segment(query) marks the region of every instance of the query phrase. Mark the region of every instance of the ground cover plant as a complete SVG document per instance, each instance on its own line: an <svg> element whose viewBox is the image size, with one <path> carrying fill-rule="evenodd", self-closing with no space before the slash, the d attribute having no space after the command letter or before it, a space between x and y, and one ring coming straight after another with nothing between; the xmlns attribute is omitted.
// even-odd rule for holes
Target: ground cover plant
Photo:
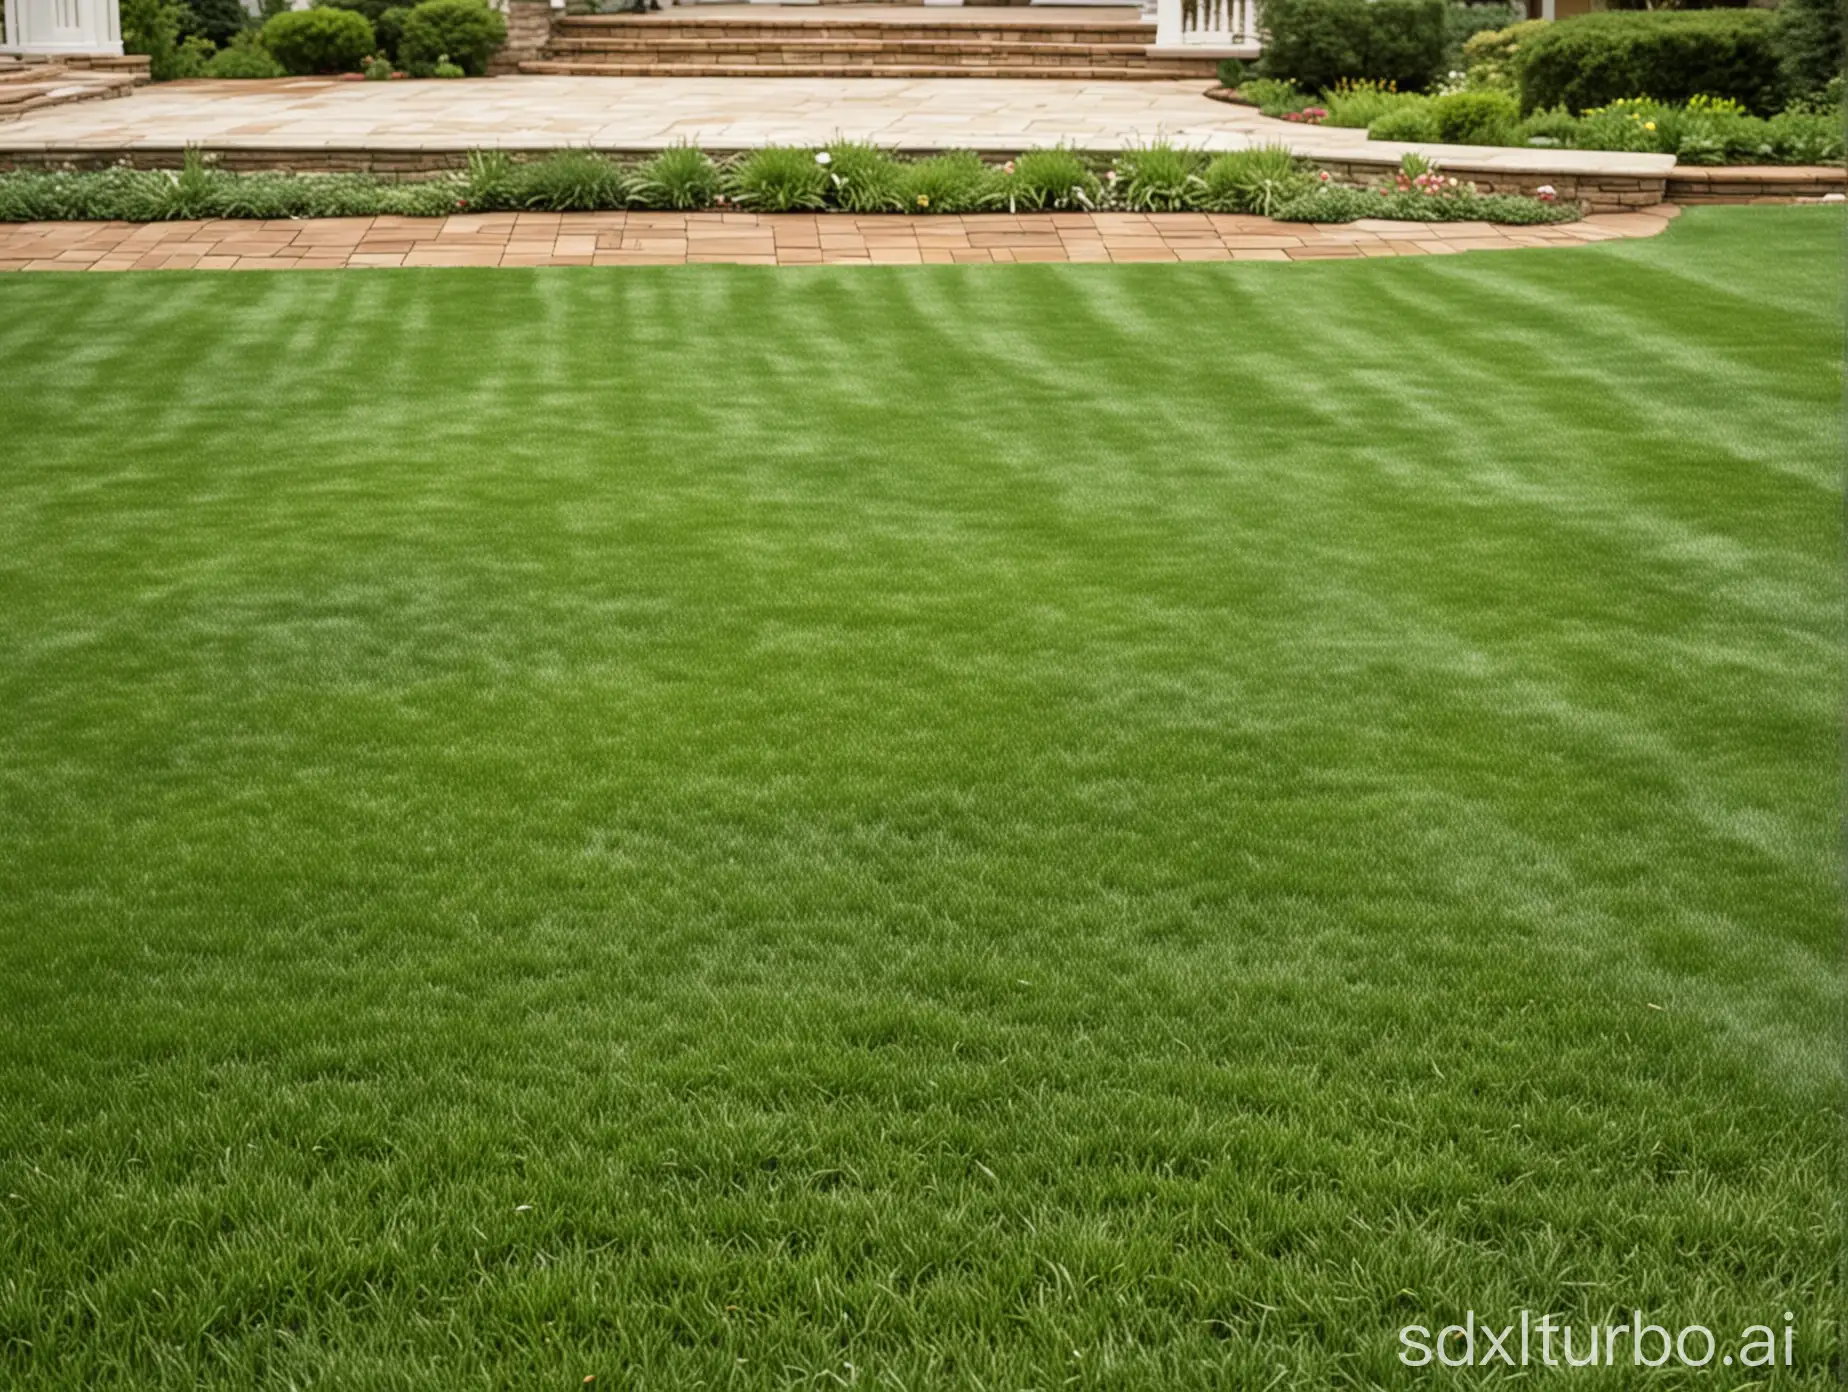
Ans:
<svg viewBox="0 0 1848 1392"><path fill-rule="evenodd" d="M1793 1312L1796 1361L1771 1387L1838 1386L1841 1052L1836 832L1841 616L1837 261L1843 224L1831 209L1692 209L1661 239L1572 250L1312 265L0 276L0 840L0 1384L9 1387L733 1387L1239 1389L1446 1385L1399 1364L1403 1326L1529 1310L1734 1331ZM1610 1391L1738 1382L1620 1365L1560 1381Z"/></svg>

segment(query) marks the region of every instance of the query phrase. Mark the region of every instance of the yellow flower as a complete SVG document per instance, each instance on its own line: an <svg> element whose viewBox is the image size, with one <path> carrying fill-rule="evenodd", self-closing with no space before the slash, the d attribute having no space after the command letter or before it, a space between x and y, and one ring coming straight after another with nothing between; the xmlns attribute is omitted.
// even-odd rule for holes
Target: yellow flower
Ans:
<svg viewBox="0 0 1848 1392"><path fill-rule="evenodd" d="M1656 128L1656 123L1652 122L1645 122L1645 130L1654 131Z"/></svg>
<svg viewBox="0 0 1848 1392"><path fill-rule="evenodd" d="M917 205L921 208L928 208L930 201L928 195L919 195L917 199Z"/></svg>

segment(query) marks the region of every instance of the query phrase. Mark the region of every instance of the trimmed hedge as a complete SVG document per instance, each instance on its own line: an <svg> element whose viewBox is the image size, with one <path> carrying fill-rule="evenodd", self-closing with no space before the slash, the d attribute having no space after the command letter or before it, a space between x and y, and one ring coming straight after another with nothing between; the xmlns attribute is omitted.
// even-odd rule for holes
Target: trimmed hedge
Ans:
<svg viewBox="0 0 1848 1392"><path fill-rule="evenodd" d="M1391 83L1408 90L1426 88L1442 73L1448 39L1446 0L1260 0L1260 21L1265 47L1257 65L1261 75L1288 81L1309 92L1332 87L1345 78Z"/></svg>
<svg viewBox="0 0 1848 1392"><path fill-rule="evenodd" d="M289 73L300 75L353 71L374 52L375 40L372 24L361 14L347 9L313 8L307 10L282 12L267 20L262 31L262 44Z"/></svg>
<svg viewBox="0 0 1848 1392"><path fill-rule="evenodd" d="M1785 89L1776 42L1776 23L1771 13L1761 10L1602 12L1551 24L1521 44L1515 56L1523 113L1562 106L1574 113L1639 96L1680 103L1698 95L1733 99L1757 114L1768 115L1781 107Z"/></svg>
<svg viewBox="0 0 1848 1392"><path fill-rule="evenodd" d="M414 7L402 23L397 44L397 56L402 65L415 75L430 76L445 58L469 77L484 76L490 57L506 42L507 28L504 17L479 0L426 0Z"/></svg>

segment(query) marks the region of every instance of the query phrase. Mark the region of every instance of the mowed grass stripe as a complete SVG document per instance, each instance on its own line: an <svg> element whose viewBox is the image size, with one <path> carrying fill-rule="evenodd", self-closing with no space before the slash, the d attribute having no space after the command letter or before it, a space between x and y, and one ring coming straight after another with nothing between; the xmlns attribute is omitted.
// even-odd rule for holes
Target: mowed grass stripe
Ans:
<svg viewBox="0 0 1848 1392"><path fill-rule="evenodd" d="M0 1116L0 1380L10 1385L626 1386L1185 1387L1407 1384L1398 1327L1508 1309L1739 1327L1798 1313L1801 1385L1828 1385L1839 1352L1840 942L1835 903L1840 622L1839 213L1695 209L1650 244L1352 265L17 277L0 287Z"/></svg>

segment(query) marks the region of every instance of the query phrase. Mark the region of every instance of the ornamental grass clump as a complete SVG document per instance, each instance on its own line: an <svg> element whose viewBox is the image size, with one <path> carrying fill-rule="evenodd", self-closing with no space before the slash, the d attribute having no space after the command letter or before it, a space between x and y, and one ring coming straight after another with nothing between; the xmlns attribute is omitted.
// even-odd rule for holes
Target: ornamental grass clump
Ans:
<svg viewBox="0 0 1848 1392"><path fill-rule="evenodd" d="M1026 152L1003 166L1003 187L1009 210L1092 210L1102 200L1102 183L1078 154L1064 147Z"/></svg>
<svg viewBox="0 0 1848 1392"><path fill-rule="evenodd" d="M1214 211L1246 213L1269 216L1280 203L1308 191L1318 179L1307 163L1281 144L1224 153L1212 159L1200 176L1199 206Z"/></svg>
<svg viewBox="0 0 1848 1392"><path fill-rule="evenodd" d="M622 208L629 199L629 183L621 170L605 157L587 150L563 150L518 168L515 178L519 188L519 201L525 208L553 211L596 211Z"/></svg>
<svg viewBox="0 0 1848 1392"><path fill-rule="evenodd" d="M902 166L892 154L869 143L839 140L828 146L826 168L829 186L826 197L830 205L849 212L876 213L899 211L903 208L904 186Z"/></svg>
<svg viewBox="0 0 1848 1392"><path fill-rule="evenodd" d="M901 205L906 211L921 214L951 214L977 212L993 207L1005 197L1001 186L1005 176L970 151L957 151L927 158L900 167Z"/></svg>
<svg viewBox="0 0 1848 1392"><path fill-rule="evenodd" d="M1146 147L1125 151L1117 162L1111 191L1121 206L1134 211L1179 211L1197 207L1204 186L1199 175L1206 162L1204 155L1197 151L1176 148L1165 142L1156 142Z"/></svg>
<svg viewBox="0 0 1848 1392"><path fill-rule="evenodd" d="M678 211L698 210L710 207L720 195L723 179L722 172L711 158L694 146L681 144L662 151L645 162L634 172L629 185L629 198L632 203L649 208Z"/></svg>
<svg viewBox="0 0 1848 1392"><path fill-rule="evenodd" d="M751 151L733 163L724 181L724 195L741 207L762 212L816 211L825 207L831 186L828 167L832 160L827 151L816 152L802 147L768 146Z"/></svg>

